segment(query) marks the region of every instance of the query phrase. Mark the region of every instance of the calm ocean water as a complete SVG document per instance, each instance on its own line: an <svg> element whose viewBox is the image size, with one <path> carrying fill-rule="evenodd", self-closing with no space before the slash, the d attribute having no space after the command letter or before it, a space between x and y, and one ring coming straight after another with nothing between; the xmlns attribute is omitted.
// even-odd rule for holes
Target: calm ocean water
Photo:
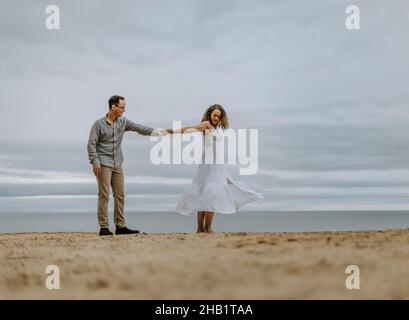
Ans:
<svg viewBox="0 0 409 320"><path fill-rule="evenodd" d="M236 215L216 215L214 222L214 229L218 232L234 232L238 231L253 232L275 232L326 231L378 230L394 228L409 228L409 213L402 211L282 211L278 212L260 211L240 211ZM61 212L36 213L32 212L18 213L8 213L2 212L0 216L0 233L23 232L93 231L98 230L95 212L77 212L73 213ZM172 212L137 212L126 212L127 225L145 232L195 232L195 217L185 217ZM111 226L113 225L112 210L110 216Z"/></svg>
<svg viewBox="0 0 409 320"><path fill-rule="evenodd" d="M234 178L252 187L264 196L265 200L261 203L247 205L236 215L224 216L219 214L215 219L215 230L220 232L227 231L269 232L288 231L350 230L370 230L409 227L409 170L311 170L274 170L274 152L260 152L260 171L254 176L238 176L236 167L230 168ZM0 232L69 231L96 231L98 227L96 219L97 189L96 182L87 159L85 141L81 144L66 145L52 144L19 145L3 143L2 148L4 154L0 156ZM132 144L130 139L123 145L127 160L125 164L126 216L129 227L139 228L147 232L191 232L195 230L195 218L179 216L174 211L177 201L194 176L197 167L188 165L178 166L167 165L155 166L149 162L149 140L138 139ZM112 202L110 200L110 217L112 222Z"/></svg>

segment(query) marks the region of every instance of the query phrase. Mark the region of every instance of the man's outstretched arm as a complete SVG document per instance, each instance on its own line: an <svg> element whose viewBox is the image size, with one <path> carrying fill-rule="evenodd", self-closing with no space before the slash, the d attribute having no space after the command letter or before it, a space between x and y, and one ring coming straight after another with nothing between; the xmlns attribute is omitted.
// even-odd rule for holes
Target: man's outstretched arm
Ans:
<svg viewBox="0 0 409 320"><path fill-rule="evenodd" d="M192 126L188 126L181 128L177 129L167 128L166 129L158 128L155 129L137 124L127 119L127 125L125 131L135 131L142 135L161 136L171 134L197 132L203 131L207 129L213 129L213 127L209 121L205 121L197 125Z"/></svg>
<svg viewBox="0 0 409 320"><path fill-rule="evenodd" d="M136 123L135 123L130 120L125 118L125 131L134 131L142 135L147 135L145 136L152 135L152 132L156 129Z"/></svg>

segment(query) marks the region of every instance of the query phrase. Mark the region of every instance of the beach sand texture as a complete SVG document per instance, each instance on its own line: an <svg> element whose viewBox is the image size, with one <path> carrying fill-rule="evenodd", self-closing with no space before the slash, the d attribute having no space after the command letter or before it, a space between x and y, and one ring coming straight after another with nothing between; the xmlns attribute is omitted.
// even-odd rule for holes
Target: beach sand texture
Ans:
<svg viewBox="0 0 409 320"><path fill-rule="evenodd" d="M253 233L224 233L206 234L184 233L159 233L101 237L93 233L33 233L0 235L0 299L7 299L409 299L409 229L359 232ZM344 272L348 265L357 265L360 270L360 290L348 290L344 284L348 275ZM60 290L50 290L44 285L48 276L45 272L47 265L57 265L60 271Z"/></svg>

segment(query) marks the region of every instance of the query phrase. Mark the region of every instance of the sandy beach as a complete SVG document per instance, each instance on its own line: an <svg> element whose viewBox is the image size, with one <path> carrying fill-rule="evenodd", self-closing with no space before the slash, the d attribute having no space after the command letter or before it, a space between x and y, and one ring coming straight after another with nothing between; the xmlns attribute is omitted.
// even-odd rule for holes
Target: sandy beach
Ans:
<svg viewBox="0 0 409 320"><path fill-rule="evenodd" d="M356 232L265 233L218 233L214 234L164 233L101 237L93 233L33 233L0 235L0 299L7 299L409 299L409 229L399 230ZM348 275L344 272L348 265L357 265L360 271L360 290L348 290L344 284ZM48 276L45 272L47 265L57 265L60 270L60 290L50 290L44 285Z"/></svg>

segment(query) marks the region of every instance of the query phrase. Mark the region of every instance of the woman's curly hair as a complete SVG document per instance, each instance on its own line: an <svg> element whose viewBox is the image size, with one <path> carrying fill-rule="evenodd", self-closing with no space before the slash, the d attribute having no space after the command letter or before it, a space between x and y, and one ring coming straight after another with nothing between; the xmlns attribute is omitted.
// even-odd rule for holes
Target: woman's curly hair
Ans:
<svg viewBox="0 0 409 320"><path fill-rule="evenodd" d="M213 111L215 110L219 110L221 113L221 117L219 123L224 129L227 129L229 126L228 122L228 118L227 114L225 110L222 106L218 104L213 104L215 105L211 105L204 113L201 121L207 121L211 122L210 117Z"/></svg>

